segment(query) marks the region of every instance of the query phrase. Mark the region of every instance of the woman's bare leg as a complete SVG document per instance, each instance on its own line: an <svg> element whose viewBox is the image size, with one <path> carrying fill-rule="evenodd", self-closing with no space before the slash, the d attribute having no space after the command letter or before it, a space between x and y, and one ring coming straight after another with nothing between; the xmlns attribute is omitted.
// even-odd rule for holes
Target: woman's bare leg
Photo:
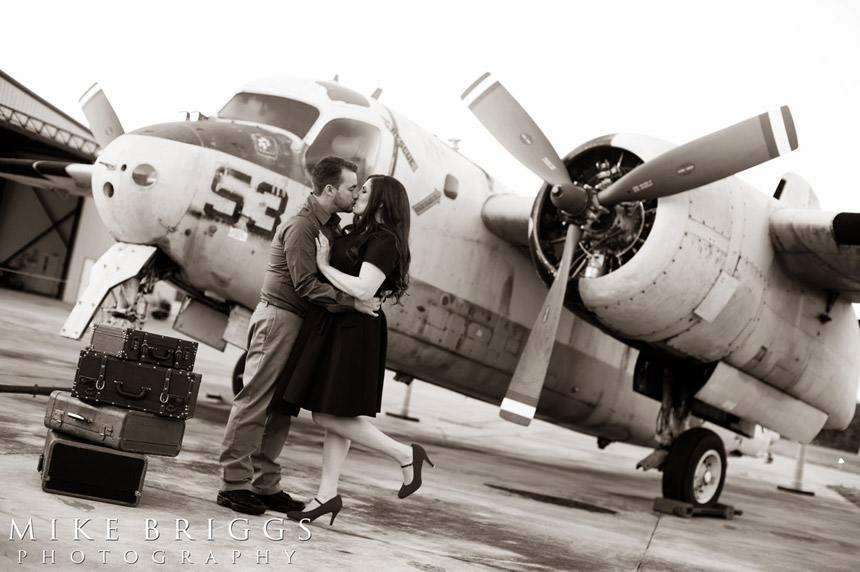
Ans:
<svg viewBox="0 0 860 572"><path fill-rule="evenodd" d="M400 465L411 465L402 469L403 475L403 482L408 484L412 481L413 473L411 464L413 455L412 447L401 443L387 436L369 421L368 417L343 417L320 413L314 413L313 418L316 423L326 429L327 433L334 433L347 440L356 442L380 452L392 458Z"/></svg>
<svg viewBox="0 0 860 572"><path fill-rule="evenodd" d="M322 472L319 489L316 498L323 503L338 495L338 484L341 471L350 447L351 441L334 432L326 430L323 451L323 461ZM312 501L307 507L311 509L316 508L317 504Z"/></svg>

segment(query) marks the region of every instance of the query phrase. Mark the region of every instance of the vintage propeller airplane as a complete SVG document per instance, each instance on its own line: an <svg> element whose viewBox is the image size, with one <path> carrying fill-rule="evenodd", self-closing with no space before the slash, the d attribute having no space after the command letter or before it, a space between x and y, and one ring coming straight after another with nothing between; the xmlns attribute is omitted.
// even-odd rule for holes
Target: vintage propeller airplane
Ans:
<svg viewBox="0 0 860 572"><path fill-rule="evenodd" d="M123 316L140 322L146 314L142 302L157 280L166 280L188 294L173 327L222 350L227 341L243 347L250 309L257 304L271 237L280 223L299 209L309 191L308 169L321 157L333 153L359 162L361 176L387 172L405 183L413 210L411 290L403 305L386 307L389 327L388 367L406 378L415 377L485 401L500 403L502 417L524 425L536 417L597 437L601 449L614 440L655 448L638 466L663 470L663 496L702 506L717 504L726 476L725 446L715 431L762 440L762 427L806 444L823 428L845 428L852 419L860 367L860 332L850 303L860 301L860 214L819 212L813 189L795 174L785 175L771 198L731 175L798 147L789 108L763 114L679 147L651 137L618 134L590 140L561 159L533 121L503 86L486 74L462 95L471 110L509 152L545 182L535 198L516 195L445 143L377 101L331 81L268 79L245 86L214 116L150 126L126 134L102 91L95 85L81 102L102 151L93 165L0 160L0 173L32 184L91 195L116 244L96 263L89 285L60 334L79 339L110 291L124 293Z"/></svg>

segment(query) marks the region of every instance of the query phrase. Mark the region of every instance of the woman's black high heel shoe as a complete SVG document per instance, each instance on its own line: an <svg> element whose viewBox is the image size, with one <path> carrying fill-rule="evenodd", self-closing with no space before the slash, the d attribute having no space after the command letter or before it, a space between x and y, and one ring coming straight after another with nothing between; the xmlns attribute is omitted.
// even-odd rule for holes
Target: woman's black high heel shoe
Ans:
<svg viewBox="0 0 860 572"><path fill-rule="evenodd" d="M287 512L287 517L293 520L300 521L304 519L308 519L312 522L318 517L328 513L332 513L330 523L330 527L333 523L335 518L343 506L341 495L337 495L324 503L315 498L315 500L321 505L316 508L308 511L291 511Z"/></svg>
<svg viewBox="0 0 860 572"><path fill-rule="evenodd" d="M413 480L408 484L403 484L398 493L398 497L401 499L405 498L420 488L422 481L422 466L425 459L432 467L436 467L430 460L425 451L420 445L412 444L413 454L413 462L401 466L402 469L413 465Z"/></svg>

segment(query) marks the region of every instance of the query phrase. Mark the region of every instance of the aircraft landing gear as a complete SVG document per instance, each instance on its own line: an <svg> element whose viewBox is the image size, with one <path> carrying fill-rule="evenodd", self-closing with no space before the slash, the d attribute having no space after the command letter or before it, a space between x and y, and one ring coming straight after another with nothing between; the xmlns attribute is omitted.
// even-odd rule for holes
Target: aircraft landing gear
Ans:
<svg viewBox="0 0 860 572"><path fill-rule="evenodd" d="M243 352L235 364L232 375L232 388L234 396L244 387L243 380L246 359L247 357L247 352Z"/></svg>
<svg viewBox="0 0 860 572"><path fill-rule="evenodd" d="M143 329L147 319L148 297L152 292L154 285L154 281L142 281L138 278L134 277L119 284L110 290L99 308L97 313L94 317L94 322L122 328Z"/></svg>
<svg viewBox="0 0 860 572"><path fill-rule="evenodd" d="M724 483L726 474L726 456L722 439L714 432L704 428L696 427L683 432L672 445L663 466L662 488L664 497L689 503L697 508L717 505Z"/></svg>
<svg viewBox="0 0 860 572"><path fill-rule="evenodd" d="M656 422L655 438L659 446L637 464L637 468L663 470L662 490L665 503L658 503L676 508L684 504L684 515L711 513L717 506L726 476L726 456L724 443L717 433L700 426L690 427L693 422L701 424L692 417L695 393L706 383L716 364L696 364L670 359L662 356L640 353L634 376L634 390L662 403Z"/></svg>

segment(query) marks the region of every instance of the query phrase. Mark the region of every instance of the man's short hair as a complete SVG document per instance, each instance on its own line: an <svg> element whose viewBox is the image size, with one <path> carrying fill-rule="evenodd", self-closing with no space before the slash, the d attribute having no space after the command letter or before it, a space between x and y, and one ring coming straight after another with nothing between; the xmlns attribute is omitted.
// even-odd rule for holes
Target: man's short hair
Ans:
<svg viewBox="0 0 860 572"><path fill-rule="evenodd" d="M358 168L356 164L337 156L326 156L319 160L313 168L311 176L313 187L313 194L319 197L326 185L331 185L338 188L343 183L342 174L342 170L347 169L357 173Z"/></svg>

